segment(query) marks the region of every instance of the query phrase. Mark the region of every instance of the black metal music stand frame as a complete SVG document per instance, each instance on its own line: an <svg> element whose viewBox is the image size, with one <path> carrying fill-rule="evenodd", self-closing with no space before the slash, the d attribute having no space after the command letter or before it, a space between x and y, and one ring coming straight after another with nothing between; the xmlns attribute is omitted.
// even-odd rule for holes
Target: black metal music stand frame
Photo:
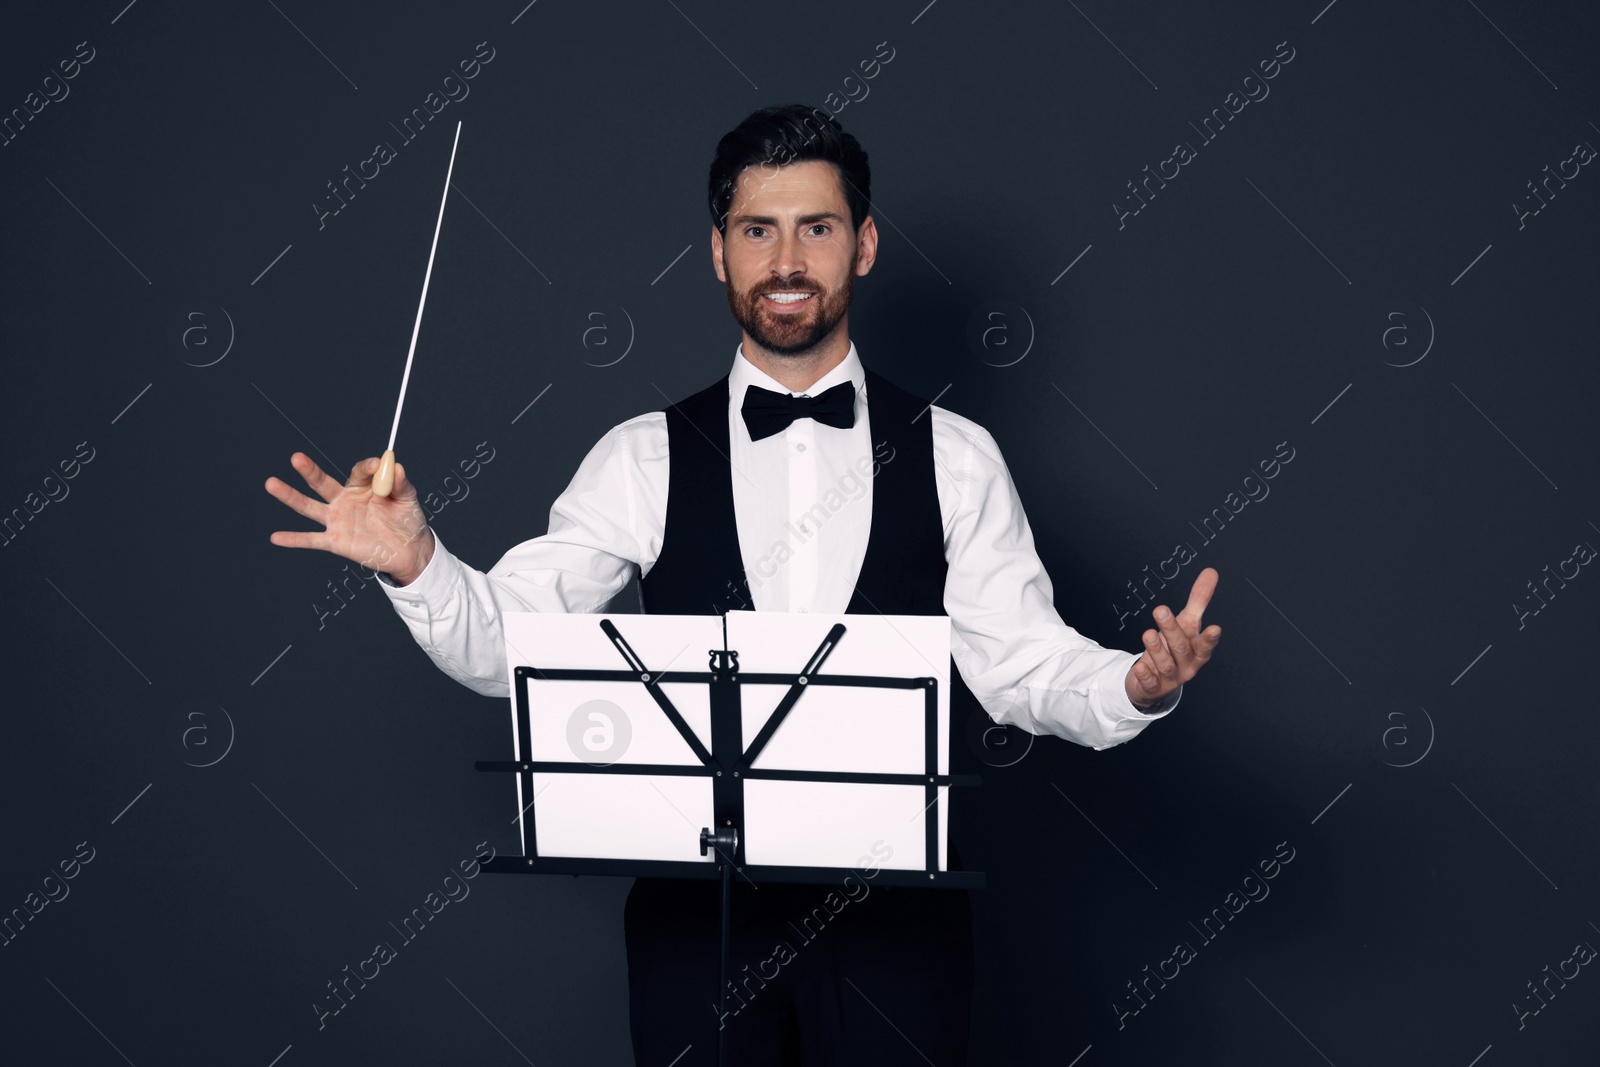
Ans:
<svg viewBox="0 0 1600 1067"><path fill-rule="evenodd" d="M707 879L721 879L721 958L718 1005L726 1017L732 875L737 873L753 882L836 883L854 871L850 868L747 864L745 858L743 783L758 780L921 785L926 792L924 870L880 868L873 878L879 884L920 888L981 889L986 885L983 872L938 870L939 788L945 786L978 786L980 776L940 774L937 761L939 735L937 678L878 675L830 675L817 673L847 630L837 622L797 673L740 673L737 650L728 649L724 615L722 649L709 649L709 670L697 672L670 671L673 682L709 684L712 746L709 752L660 686L665 675L648 669L609 617L597 623L627 665L626 669L568 669L519 666L515 669L516 726L525 752L531 755L530 679L622 682L635 680L642 684L699 762L695 764L590 763L540 760L475 761L477 771L517 774L531 799L534 773L578 773L692 776L711 778L715 826L700 829L700 855L716 850L716 862L538 856L533 800L524 812L526 851L523 856L497 856L481 864L489 873L579 874ZM923 774L904 774L758 769L752 765L808 688L820 685L922 690L924 694L925 764ZM788 685L786 693L748 748L743 747L741 684Z"/></svg>

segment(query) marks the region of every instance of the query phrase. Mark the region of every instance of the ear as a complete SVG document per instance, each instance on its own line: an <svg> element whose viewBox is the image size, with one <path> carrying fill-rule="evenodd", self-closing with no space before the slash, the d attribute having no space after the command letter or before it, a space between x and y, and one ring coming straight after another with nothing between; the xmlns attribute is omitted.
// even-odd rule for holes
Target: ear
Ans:
<svg viewBox="0 0 1600 1067"><path fill-rule="evenodd" d="M719 281L726 283L727 279L723 263L723 244L721 231L713 224L711 235L711 251L714 271Z"/></svg>
<svg viewBox="0 0 1600 1067"><path fill-rule="evenodd" d="M855 272L856 276L866 276L875 262L878 236L873 217L869 214L863 221L857 235L858 249L858 257Z"/></svg>

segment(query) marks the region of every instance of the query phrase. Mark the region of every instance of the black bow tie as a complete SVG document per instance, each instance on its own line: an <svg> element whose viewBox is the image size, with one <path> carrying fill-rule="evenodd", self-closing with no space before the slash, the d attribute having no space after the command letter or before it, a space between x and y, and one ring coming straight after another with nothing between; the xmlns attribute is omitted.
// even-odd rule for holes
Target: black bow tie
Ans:
<svg viewBox="0 0 1600 1067"><path fill-rule="evenodd" d="M831 426L846 428L853 426L855 391L853 383L847 381L831 387L816 396L796 396L751 385L747 387L740 411L753 441L779 433L796 418L809 417Z"/></svg>

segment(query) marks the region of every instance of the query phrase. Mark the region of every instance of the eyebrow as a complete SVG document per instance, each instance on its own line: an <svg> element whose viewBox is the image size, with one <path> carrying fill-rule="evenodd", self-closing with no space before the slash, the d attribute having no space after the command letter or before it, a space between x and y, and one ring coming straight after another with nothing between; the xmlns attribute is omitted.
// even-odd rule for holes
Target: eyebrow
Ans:
<svg viewBox="0 0 1600 1067"><path fill-rule="evenodd" d="M831 212L820 212L800 216L796 221L802 225L808 225L823 221L829 221L842 224L844 220L839 214ZM740 226L751 224L760 224L772 226L776 226L779 220L771 216L759 216L747 214L740 214L731 220L735 225Z"/></svg>

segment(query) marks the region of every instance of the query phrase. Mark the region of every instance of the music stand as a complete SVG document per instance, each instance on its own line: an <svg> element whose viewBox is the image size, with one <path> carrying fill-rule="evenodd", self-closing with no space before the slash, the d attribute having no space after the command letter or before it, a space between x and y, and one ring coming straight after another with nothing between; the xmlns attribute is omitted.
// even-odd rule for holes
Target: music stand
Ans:
<svg viewBox="0 0 1600 1067"><path fill-rule="evenodd" d="M727 616L617 616L624 626L681 627L691 643L699 636L722 646L707 649L708 669L703 671L663 670L644 661L609 616L502 613L507 630L515 758L475 761L477 771L515 774L517 783L524 856L499 855L481 865L487 872L721 879L719 1013L725 1018L727 1005L732 875L737 873L753 882L834 883L855 872L853 867L799 862L747 863L747 782L850 784L895 787L871 795L913 800L922 806L922 862L914 867L881 865L874 877L880 884L921 888L984 888L983 872L943 870L940 830L949 809L940 800L947 787L980 785L980 777L940 772L940 747L949 731L940 730L939 679L933 675L827 674L821 668L850 630L837 620L796 669L781 672L741 672L738 649L729 648ZM817 686L920 692L921 757L917 773L778 768L756 765L793 713ZM609 790L609 801L591 791L579 818L588 820L588 835L565 831L559 848L565 855L540 855L535 777ZM597 630L622 666L616 668L535 666L513 640L513 630L535 623L590 642L588 655L575 658L595 663ZM625 751L611 762L590 762L580 756L575 731L583 726L585 709L601 732L616 727L604 707L620 712L622 725L638 715L653 739L645 746L660 762L628 759ZM678 791L680 804L649 782L690 830L668 826L640 835L638 811L620 808L618 796L639 781L627 782L627 776L649 776ZM781 698L752 740L744 724L743 686L784 686ZM572 706L565 737L573 758L543 758L552 748L553 716L535 714L534 687L563 696L549 703L563 711ZM813 630L829 617L736 612L747 640L772 642L782 628L776 619L809 620ZM682 805L708 813L703 791L709 784L709 816L694 840ZM601 695L630 695L634 716ZM710 737L709 748L684 712L704 721ZM703 686L708 706L686 708ZM663 688L670 683L686 707L682 710ZM880 617L862 616L858 629L870 629Z"/></svg>

